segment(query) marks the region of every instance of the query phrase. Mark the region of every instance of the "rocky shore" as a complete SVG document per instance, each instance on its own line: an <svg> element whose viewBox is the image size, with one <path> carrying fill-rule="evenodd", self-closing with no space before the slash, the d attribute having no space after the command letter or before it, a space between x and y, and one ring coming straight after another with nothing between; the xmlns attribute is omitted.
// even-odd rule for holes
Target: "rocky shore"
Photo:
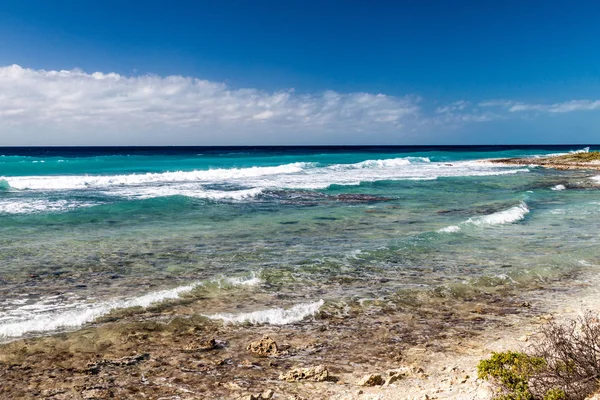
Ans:
<svg viewBox="0 0 600 400"><path fill-rule="evenodd" d="M585 170L600 170L600 152L596 151L590 152L581 152L562 155L542 157L509 158L488 160L490 162L499 164L522 165L538 165L543 167L561 170L574 170L578 169Z"/></svg>
<svg viewBox="0 0 600 400"><path fill-rule="evenodd" d="M409 302L399 299L394 303L375 303L365 310L350 309L343 315L325 307L315 318L284 326L256 325L228 325L199 316L190 304L175 304L159 311L142 311L97 323L78 331L16 341L0 346L0 399L11 399L297 399L488 399L492 397L488 384L476 378L476 363L493 351L525 346L540 325L553 318L595 306L581 301L596 301L592 283L588 279L565 290L557 280L547 286L474 293L464 296L440 295L424 292ZM551 291L552 302L538 300Z"/></svg>

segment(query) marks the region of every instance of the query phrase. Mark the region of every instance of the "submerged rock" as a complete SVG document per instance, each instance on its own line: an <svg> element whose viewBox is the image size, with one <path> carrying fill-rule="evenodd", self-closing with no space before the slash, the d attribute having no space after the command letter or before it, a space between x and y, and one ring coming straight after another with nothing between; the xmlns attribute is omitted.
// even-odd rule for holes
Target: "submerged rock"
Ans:
<svg viewBox="0 0 600 400"><path fill-rule="evenodd" d="M265 334L262 339L249 343L246 348L248 351L262 357L274 356L278 355L279 351L277 344L272 338Z"/></svg>
<svg viewBox="0 0 600 400"><path fill-rule="evenodd" d="M363 203L382 202L391 201L392 198L373 195L365 194L341 194L333 197L338 201L352 203Z"/></svg>
<svg viewBox="0 0 600 400"><path fill-rule="evenodd" d="M285 373L280 375L278 379L290 382L306 380L307 381L320 382L333 380L329 373L327 368L323 365L319 365L315 367L303 368L294 368Z"/></svg>

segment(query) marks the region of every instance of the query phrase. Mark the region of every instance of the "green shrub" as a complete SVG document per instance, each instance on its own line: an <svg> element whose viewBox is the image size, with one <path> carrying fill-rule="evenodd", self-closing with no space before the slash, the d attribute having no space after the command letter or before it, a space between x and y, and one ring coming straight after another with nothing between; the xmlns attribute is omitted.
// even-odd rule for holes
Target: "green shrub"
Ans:
<svg viewBox="0 0 600 400"><path fill-rule="evenodd" d="M556 388L548 390L544 396L544 400L566 400L567 398L565 392L561 389L557 389Z"/></svg>
<svg viewBox="0 0 600 400"><path fill-rule="evenodd" d="M490 359L480 361L478 368L478 377L487 380L491 379L497 383L500 393L495 399L500 400L533 400L535 399L529 388L529 380L534 374L544 368L546 364L544 359L537 357L532 357L524 353L509 351L501 353L493 353Z"/></svg>

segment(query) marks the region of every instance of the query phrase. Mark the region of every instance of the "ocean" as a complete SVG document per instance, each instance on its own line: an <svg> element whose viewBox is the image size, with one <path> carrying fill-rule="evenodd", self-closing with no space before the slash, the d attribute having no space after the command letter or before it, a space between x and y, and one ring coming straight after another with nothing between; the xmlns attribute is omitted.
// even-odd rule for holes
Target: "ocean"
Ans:
<svg viewBox="0 0 600 400"><path fill-rule="evenodd" d="M119 310L182 301L198 302L204 316L229 323L294 324L325 310L337 313L425 293L446 293L457 297L475 291L536 287L548 281L582 279L600 269L600 172L562 171L486 163L485 159L589 151L590 145L567 146L297 147L146 147L0 148L0 341L76 329Z"/></svg>

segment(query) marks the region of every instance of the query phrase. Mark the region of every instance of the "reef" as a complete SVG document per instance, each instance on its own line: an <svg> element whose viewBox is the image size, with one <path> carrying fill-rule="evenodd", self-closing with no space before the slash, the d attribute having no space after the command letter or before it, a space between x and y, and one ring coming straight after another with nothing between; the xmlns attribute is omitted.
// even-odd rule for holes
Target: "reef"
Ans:
<svg viewBox="0 0 600 400"><path fill-rule="evenodd" d="M600 170L600 151L593 151L589 152L579 152L560 155L554 155L543 157L506 158L487 160L492 163L518 165L536 165L548 168L563 170L574 170L578 169L587 170Z"/></svg>

